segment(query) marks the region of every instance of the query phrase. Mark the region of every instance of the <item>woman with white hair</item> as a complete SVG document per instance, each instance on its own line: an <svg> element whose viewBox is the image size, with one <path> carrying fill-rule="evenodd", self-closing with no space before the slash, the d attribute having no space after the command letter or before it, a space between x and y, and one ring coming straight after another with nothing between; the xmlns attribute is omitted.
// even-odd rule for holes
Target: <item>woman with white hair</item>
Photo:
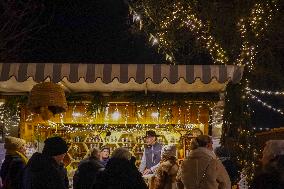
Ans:
<svg viewBox="0 0 284 189"><path fill-rule="evenodd" d="M174 145L167 145L163 147L161 153L161 161L159 166L156 171L154 179L154 186L150 188L153 189L175 189L177 188L176 181L176 176L178 172L179 167L178 166L176 156L176 146Z"/></svg>
<svg viewBox="0 0 284 189"><path fill-rule="evenodd" d="M269 140L264 147L262 159L261 158L262 167L261 171L257 172L256 176L253 182L252 187L254 189L282 189L284 185L284 140Z"/></svg>
<svg viewBox="0 0 284 189"><path fill-rule="evenodd" d="M98 177L98 182L96 186L93 188L98 189L147 189L147 186L142 177L142 174L140 173L135 165L135 162L132 157L131 154L128 149L124 148L117 148L117 149L113 151L112 155L105 168L101 177Z"/></svg>

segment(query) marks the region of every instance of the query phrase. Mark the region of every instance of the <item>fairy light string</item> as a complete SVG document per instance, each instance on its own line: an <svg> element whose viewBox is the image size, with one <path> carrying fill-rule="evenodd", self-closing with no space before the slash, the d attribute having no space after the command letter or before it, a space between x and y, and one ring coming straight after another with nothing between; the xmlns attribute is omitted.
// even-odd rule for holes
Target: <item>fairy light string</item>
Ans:
<svg viewBox="0 0 284 189"><path fill-rule="evenodd" d="M284 95L284 91L270 91L266 90L252 89L248 87L246 89L247 91L257 93L261 95L277 96L282 96Z"/></svg>
<svg viewBox="0 0 284 189"><path fill-rule="evenodd" d="M209 26L209 22L205 24L197 15L192 7L188 4L183 4L179 1L174 2L171 11L166 12L164 17L158 22L153 19L149 12L149 5L152 3L149 1L142 1L144 0L136 2L148 5L147 8L142 8L136 4L136 6L130 3L130 11L133 16L133 21L139 22L140 29L142 29L142 22L146 22L146 20L153 23L159 26L154 29L158 31L155 34L149 31L149 41L151 41L153 45L157 44L163 49L166 56L166 60L175 63L173 49L173 42L169 39L170 31L174 26L177 29L186 28L195 35L197 40L204 48L208 50L214 62L215 63L228 64L228 58L225 51L217 41L210 33L208 30ZM141 10L141 13L138 13L135 8ZM144 19L144 21L141 20Z"/></svg>

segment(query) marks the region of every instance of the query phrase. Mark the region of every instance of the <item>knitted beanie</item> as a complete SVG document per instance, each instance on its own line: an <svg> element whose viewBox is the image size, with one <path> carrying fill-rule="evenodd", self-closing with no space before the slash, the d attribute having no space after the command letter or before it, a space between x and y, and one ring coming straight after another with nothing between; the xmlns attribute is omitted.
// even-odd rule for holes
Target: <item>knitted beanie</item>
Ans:
<svg viewBox="0 0 284 189"><path fill-rule="evenodd" d="M26 141L23 139L10 136L6 136L5 138L5 142L4 147L6 150L15 151L19 150L22 147L26 144Z"/></svg>
<svg viewBox="0 0 284 189"><path fill-rule="evenodd" d="M60 137L52 137L47 139L43 142L45 143L42 153L48 156L55 156L63 154L67 152L68 150L68 146L66 142Z"/></svg>

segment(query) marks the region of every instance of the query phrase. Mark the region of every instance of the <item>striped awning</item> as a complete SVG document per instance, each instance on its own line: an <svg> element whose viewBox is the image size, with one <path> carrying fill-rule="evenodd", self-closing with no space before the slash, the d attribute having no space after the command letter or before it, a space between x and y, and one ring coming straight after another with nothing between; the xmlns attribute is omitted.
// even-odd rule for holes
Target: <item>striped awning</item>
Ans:
<svg viewBox="0 0 284 189"><path fill-rule="evenodd" d="M0 91L5 92L28 92L34 84L45 81L52 81L61 84L67 91L76 92L85 92L98 91L102 92L121 91L140 91L145 90L167 92L211 92L223 90L225 85L230 81L235 83L239 82L242 77L243 67L231 65L177 65L155 64L79 64L57 63L0 63Z"/></svg>

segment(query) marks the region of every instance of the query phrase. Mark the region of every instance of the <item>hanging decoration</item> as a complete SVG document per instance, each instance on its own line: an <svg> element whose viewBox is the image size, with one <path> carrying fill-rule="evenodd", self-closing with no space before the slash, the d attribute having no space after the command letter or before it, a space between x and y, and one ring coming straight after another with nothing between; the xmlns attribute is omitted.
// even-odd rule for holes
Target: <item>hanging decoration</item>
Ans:
<svg viewBox="0 0 284 189"><path fill-rule="evenodd" d="M31 111L32 112L40 115L43 120L47 120L54 116L56 114L58 114L66 111L68 106L66 100L64 90L58 85L54 83L50 82L45 82L37 84L33 87L30 93L29 98L28 106Z"/></svg>

